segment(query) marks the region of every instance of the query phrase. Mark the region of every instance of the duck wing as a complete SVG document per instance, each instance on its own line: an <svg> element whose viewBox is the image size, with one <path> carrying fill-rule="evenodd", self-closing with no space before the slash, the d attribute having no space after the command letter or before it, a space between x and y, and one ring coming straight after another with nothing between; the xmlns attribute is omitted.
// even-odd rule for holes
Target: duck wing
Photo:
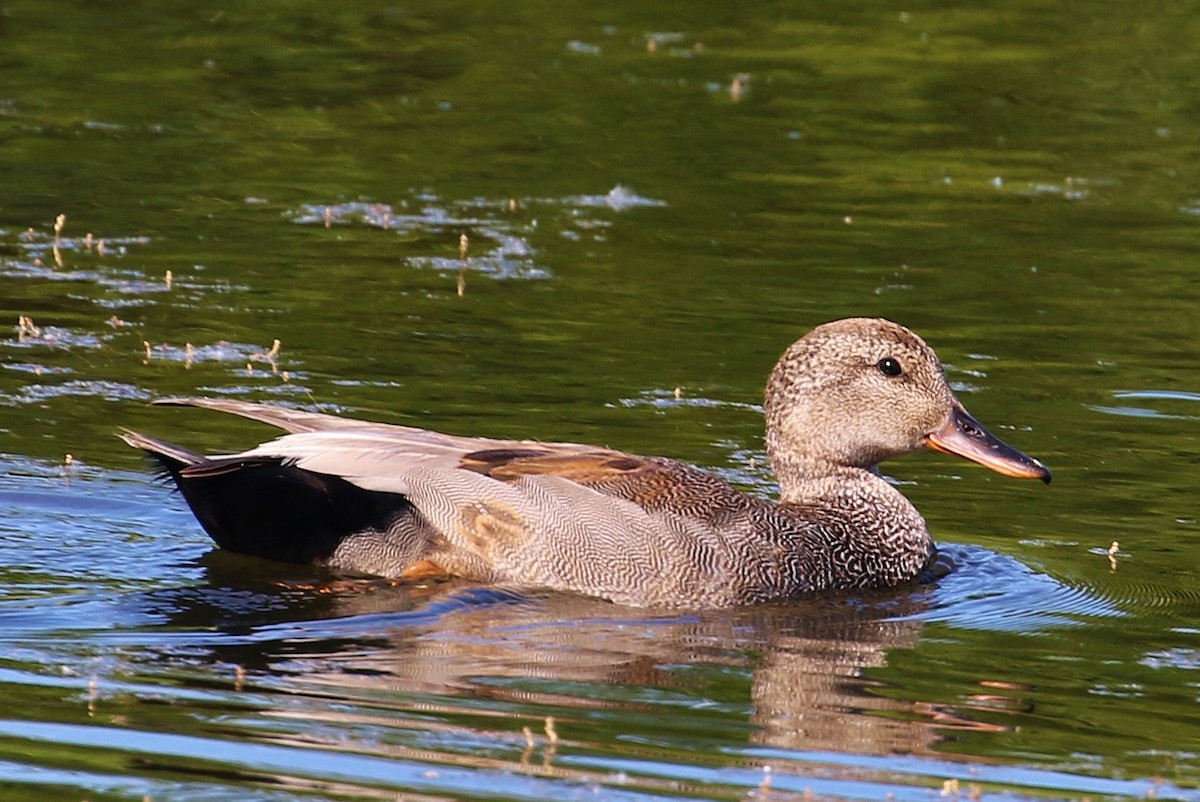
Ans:
<svg viewBox="0 0 1200 802"><path fill-rule="evenodd" d="M288 435L232 459L271 455L296 468L317 473L332 473L357 487L406 499L430 533L420 559L455 574L479 580L579 592L637 606L722 606L750 601L749 592L775 593L782 585L782 551L768 539L752 536L757 526L774 514L770 504L747 497L716 476L672 460L571 444L501 443L463 453L394 431L359 430Z"/></svg>
<svg viewBox="0 0 1200 802"><path fill-rule="evenodd" d="M747 588L778 588L778 561L777 548L766 540L748 536L774 505L745 496L719 477L671 459L638 456L597 446L459 437L406 426L388 425L226 399L168 399L166 403L207 408L271 424L288 433L241 453L204 457L131 432L125 439L159 457L178 460L172 475L213 539L232 550L371 573L403 574L412 563L429 563L466 578L579 592L641 606L721 606L747 601ZM308 519L321 524L315 534L304 533ZM247 515L247 511L272 507L278 512Z"/></svg>
<svg viewBox="0 0 1200 802"><path fill-rule="evenodd" d="M153 400L153 405L197 407L230 414L264 423L284 430L290 433L307 433L333 431L368 430L406 434L447 443L455 441L470 449L470 443L499 443L508 441L502 441L446 435L415 427L381 423L286 407L224 398L184 397L171 397Z"/></svg>
<svg viewBox="0 0 1200 802"><path fill-rule="evenodd" d="M590 450L594 447L565 443L544 444L533 441L515 441L450 435L421 428L361 420L273 405L219 398L174 397L155 400L154 405L197 407L234 415L284 429L288 434L243 452L197 459L197 455L175 446L186 473L193 476L213 473L247 461L282 460L290 465L315 472L344 477L365 489L383 492L403 492L402 485L388 479L389 475L401 474L408 464L430 464L455 465L467 455L490 453L491 464L500 464L495 454L516 458L527 456ZM135 432L123 436L131 445L153 451L150 445L171 446Z"/></svg>

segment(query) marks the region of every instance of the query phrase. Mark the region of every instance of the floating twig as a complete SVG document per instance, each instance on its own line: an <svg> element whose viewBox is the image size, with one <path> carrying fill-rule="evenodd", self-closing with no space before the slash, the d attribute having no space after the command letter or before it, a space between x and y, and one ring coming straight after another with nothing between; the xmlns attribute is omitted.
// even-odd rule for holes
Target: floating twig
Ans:
<svg viewBox="0 0 1200 802"><path fill-rule="evenodd" d="M271 373L278 373L278 367L277 358L281 349L281 339L275 338L270 349L264 352L251 354L250 357L251 362L266 362L271 365Z"/></svg>
<svg viewBox="0 0 1200 802"><path fill-rule="evenodd" d="M469 259L469 246L470 242L467 234L464 232L460 234L459 243L459 257L462 263L457 278L456 287L457 295L462 298L465 294L466 270Z"/></svg>
<svg viewBox="0 0 1200 802"><path fill-rule="evenodd" d="M768 765L763 765L763 778L759 785L759 791L765 795L770 793L772 781L772 768Z"/></svg>
<svg viewBox="0 0 1200 802"><path fill-rule="evenodd" d="M22 315L18 319L18 340L24 340L30 338L36 338L40 337L42 332L34 323L31 317Z"/></svg>
<svg viewBox="0 0 1200 802"><path fill-rule="evenodd" d="M751 74L747 73L738 73L732 80L730 86L730 93L731 99L735 102L742 100L749 88L752 78Z"/></svg>

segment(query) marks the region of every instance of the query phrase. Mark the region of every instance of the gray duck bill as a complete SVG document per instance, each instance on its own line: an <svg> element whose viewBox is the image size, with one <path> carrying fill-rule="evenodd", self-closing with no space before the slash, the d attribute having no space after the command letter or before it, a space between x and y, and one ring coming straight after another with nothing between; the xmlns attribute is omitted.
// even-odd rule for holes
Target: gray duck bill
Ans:
<svg viewBox="0 0 1200 802"><path fill-rule="evenodd" d="M1051 471L1039 461L1010 446L991 433L960 405L956 405L942 428L929 435L926 443L929 448L976 462L1004 475L1019 478L1039 479L1050 484L1052 477Z"/></svg>

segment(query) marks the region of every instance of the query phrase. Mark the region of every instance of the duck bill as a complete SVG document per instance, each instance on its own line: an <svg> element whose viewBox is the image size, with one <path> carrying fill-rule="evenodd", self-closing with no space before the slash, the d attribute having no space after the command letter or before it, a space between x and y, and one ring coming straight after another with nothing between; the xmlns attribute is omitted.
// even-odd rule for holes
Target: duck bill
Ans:
<svg viewBox="0 0 1200 802"><path fill-rule="evenodd" d="M1019 478L1033 478L1049 483L1052 477L1050 470L1039 461L1008 445L989 432L961 406L956 404L944 426L927 437L927 446L936 451L961 457L976 462L1004 475Z"/></svg>

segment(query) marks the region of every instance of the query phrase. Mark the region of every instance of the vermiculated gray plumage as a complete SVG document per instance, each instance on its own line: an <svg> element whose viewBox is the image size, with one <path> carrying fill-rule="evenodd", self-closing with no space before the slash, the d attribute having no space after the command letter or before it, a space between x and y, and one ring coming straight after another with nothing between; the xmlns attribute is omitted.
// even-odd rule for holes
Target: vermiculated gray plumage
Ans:
<svg viewBox="0 0 1200 802"><path fill-rule="evenodd" d="M903 496L876 474L878 461L929 446L973 459L1008 474L1048 479L1046 468L988 435L958 404L931 349L907 329L886 320L850 319L820 326L788 349L773 372L766 393L767 449L781 487L779 504L745 495L713 474L671 459L633 455L594 446L471 438L227 399L167 399L158 403L203 407L272 424L288 434L239 454L207 457L134 432L123 435L127 442L152 454L175 481L209 535L223 548L278 560L322 564L341 571L399 577L436 571L478 580L577 592L638 606L717 607L773 600L834 589L863 589L894 585L913 579L934 553L933 541L921 516Z"/></svg>

